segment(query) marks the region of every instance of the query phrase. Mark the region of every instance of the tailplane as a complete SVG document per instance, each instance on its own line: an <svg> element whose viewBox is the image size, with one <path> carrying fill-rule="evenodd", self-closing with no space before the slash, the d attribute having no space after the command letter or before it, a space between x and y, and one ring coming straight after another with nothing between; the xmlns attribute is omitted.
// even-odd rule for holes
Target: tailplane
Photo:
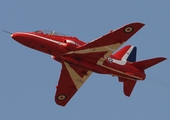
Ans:
<svg viewBox="0 0 170 120"><path fill-rule="evenodd" d="M134 66L135 67L141 70L144 70L148 68L161 62L167 59L163 57L156 57L158 58L154 58L145 60L132 63Z"/></svg>

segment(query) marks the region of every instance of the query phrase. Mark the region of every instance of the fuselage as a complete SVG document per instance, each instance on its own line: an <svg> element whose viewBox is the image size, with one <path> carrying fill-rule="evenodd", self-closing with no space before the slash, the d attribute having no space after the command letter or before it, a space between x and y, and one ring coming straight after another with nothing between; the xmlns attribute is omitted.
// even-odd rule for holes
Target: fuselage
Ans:
<svg viewBox="0 0 170 120"><path fill-rule="evenodd" d="M101 65L99 60L97 64L96 62L87 58L83 58L67 57L62 57L60 56L64 54L77 49L75 48L82 47L80 46L87 44L75 37L68 36L57 34L57 33L53 31L49 32L40 31L36 31L34 32L17 32L12 34L11 37L18 42L28 47L42 52L47 54L52 55L52 58L59 62L64 61L89 70L97 73L104 74L109 74L111 75L129 79L136 80L144 80L145 78L145 74L143 70L140 70L132 66L131 62L123 61L125 60L120 60L116 58L112 55L108 58L107 58Z"/></svg>

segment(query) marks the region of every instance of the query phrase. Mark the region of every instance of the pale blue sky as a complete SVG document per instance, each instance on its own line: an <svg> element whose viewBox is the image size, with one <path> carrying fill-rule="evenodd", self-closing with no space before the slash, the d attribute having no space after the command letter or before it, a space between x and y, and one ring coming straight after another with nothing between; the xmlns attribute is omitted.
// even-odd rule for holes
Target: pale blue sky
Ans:
<svg viewBox="0 0 170 120"><path fill-rule="evenodd" d="M9 35L3 32L0 32L0 120L54 120L52 119L61 120L125 120L170 120L170 81L169 77L170 71L170 62L167 60L147 70L147 76L146 81L138 82L130 98L124 96L122 88L122 83L119 83L116 77L112 77L108 75L93 74L67 105L66 107L61 107L55 104L54 100L55 90L60 74L61 65L55 61L48 55L30 49L23 46L11 39ZM131 44L138 47L138 51L137 60L145 59L159 56L163 56L170 58L170 51L169 47L170 41L170 0L156 0L152 1L144 0L140 1L132 0L127 1L113 0L92 0L86 1L74 0L70 1L66 0L50 0L46 1L36 0L20 0L16 1L10 0L1 1L0 8L0 28L11 32L22 31L33 31L38 29L55 30L70 35L76 36L83 41L88 42L107 33L112 29L116 29L126 24L134 22L142 22L147 24L124 45Z"/></svg>

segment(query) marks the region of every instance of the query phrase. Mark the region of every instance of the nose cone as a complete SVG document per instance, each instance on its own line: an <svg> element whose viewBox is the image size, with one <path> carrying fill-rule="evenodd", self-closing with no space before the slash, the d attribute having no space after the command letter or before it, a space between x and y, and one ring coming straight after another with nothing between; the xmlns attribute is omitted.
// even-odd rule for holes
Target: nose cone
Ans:
<svg viewBox="0 0 170 120"><path fill-rule="evenodd" d="M20 40L21 38L22 40L22 35L18 33L15 33L11 34L11 37L15 40L19 42Z"/></svg>
<svg viewBox="0 0 170 120"><path fill-rule="evenodd" d="M29 45L29 37L25 34L22 32L18 32L11 34L11 36L15 41L19 42L19 43L24 45L27 46Z"/></svg>

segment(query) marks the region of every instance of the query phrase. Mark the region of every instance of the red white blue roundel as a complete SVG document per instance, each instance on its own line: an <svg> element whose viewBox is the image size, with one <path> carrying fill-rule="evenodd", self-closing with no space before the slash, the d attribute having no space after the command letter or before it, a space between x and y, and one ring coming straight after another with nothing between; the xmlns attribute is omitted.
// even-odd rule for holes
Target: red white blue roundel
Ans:
<svg viewBox="0 0 170 120"><path fill-rule="evenodd" d="M108 60L108 62L112 63L113 61L113 59L109 57L107 60Z"/></svg>

